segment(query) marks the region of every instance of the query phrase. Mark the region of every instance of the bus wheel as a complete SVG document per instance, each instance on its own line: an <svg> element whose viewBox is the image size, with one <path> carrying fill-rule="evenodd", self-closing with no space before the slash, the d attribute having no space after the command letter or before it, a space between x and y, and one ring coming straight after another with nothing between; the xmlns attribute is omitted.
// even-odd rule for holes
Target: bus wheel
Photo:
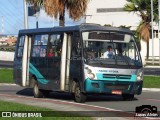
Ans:
<svg viewBox="0 0 160 120"><path fill-rule="evenodd" d="M35 99L36 98L42 98L43 96L43 95L42 91L38 88L38 84L36 80L34 83L33 91Z"/></svg>
<svg viewBox="0 0 160 120"><path fill-rule="evenodd" d="M134 98L134 94L123 94L122 96L124 101L132 101Z"/></svg>
<svg viewBox="0 0 160 120"><path fill-rule="evenodd" d="M77 83L76 83L74 96L74 100L79 103L85 102L87 97L86 96L86 95L81 92L80 85Z"/></svg>

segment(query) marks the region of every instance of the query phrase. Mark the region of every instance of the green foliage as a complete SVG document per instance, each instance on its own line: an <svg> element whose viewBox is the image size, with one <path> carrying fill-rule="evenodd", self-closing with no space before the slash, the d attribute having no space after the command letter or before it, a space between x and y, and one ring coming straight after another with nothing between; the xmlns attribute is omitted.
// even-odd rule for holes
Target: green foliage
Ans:
<svg viewBox="0 0 160 120"><path fill-rule="evenodd" d="M120 26L119 27L119 28L123 28L130 29L132 27L130 26L122 25Z"/></svg>
<svg viewBox="0 0 160 120"><path fill-rule="evenodd" d="M58 112L57 110L57 112L50 109L45 108L37 107L26 105L21 104L17 103L8 102L4 101L0 101L0 111L15 111L20 112L25 111L23 112L27 111L42 112L47 111L45 112L49 111L53 111L53 115L54 114L53 116L61 116L63 117L47 117L31 118L7 118L7 120L14 120L12 119L18 120L16 119L21 120L27 120L25 119L32 120L91 120L91 118L89 117L77 117L80 115L75 115L63 112ZM1 118L1 120L4 120L2 119L6 120L5 118Z"/></svg>
<svg viewBox="0 0 160 120"><path fill-rule="evenodd" d="M146 41L147 45L147 51L146 55L148 59L149 55L149 43L151 27L150 25L151 19L151 0L127 0L127 2L129 3L125 4L124 9L125 11L132 12L136 13L141 19L141 20L139 24L135 33L135 35L138 42L139 40L140 39L144 39L142 40ZM153 5L154 21L157 22L158 22L158 0L153 0Z"/></svg>
<svg viewBox="0 0 160 120"><path fill-rule="evenodd" d="M144 79L143 88L160 88L160 76L144 76Z"/></svg>
<svg viewBox="0 0 160 120"><path fill-rule="evenodd" d="M13 83L13 69L0 69L0 83Z"/></svg>
<svg viewBox="0 0 160 120"><path fill-rule="evenodd" d="M0 51L4 51L13 52L15 51L15 46L0 46Z"/></svg>
<svg viewBox="0 0 160 120"><path fill-rule="evenodd" d="M109 24L105 24L104 26L111 27L113 25Z"/></svg>

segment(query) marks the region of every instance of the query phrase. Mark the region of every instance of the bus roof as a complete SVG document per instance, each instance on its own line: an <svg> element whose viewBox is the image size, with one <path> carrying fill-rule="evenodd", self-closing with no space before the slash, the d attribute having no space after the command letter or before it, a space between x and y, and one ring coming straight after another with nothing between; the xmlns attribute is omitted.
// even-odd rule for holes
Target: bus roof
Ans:
<svg viewBox="0 0 160 120"><path fill-rule="evenodd" d="M80 31L115 31L122 32L130 34L133 34L131 30L124 28L111 27L98 25L99 24L88 24L86 23L84 24L73 26L57 27L47 28L29 29L24 29L19 31L19 34L30 34L45 33L59 32L63 32L67 31L65 32Z"/></svg>

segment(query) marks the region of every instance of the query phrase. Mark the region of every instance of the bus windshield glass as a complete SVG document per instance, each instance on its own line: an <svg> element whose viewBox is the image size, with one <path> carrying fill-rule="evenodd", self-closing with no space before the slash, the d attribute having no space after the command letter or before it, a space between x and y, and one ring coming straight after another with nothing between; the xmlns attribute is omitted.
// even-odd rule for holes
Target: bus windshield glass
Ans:
<svg viewBox="0 0 160 120"><path fill-rule="evenodd" d="M106 31L107 32L101 31L92 31L88 32L82 32L84 55L85 63L94 66L98 66L100 65L105 67L108 66L117 67L115 66L130 67L141 67L142 65L141 58L135 42L133 35L127 33L113 32L114 31L110 32Z"/></svg>

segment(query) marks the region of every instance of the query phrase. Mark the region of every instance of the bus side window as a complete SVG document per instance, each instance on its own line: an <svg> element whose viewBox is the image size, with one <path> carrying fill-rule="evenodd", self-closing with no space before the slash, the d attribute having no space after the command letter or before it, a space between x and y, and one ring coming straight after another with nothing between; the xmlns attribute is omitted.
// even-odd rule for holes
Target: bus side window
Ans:
<svg viewBox="0 0 160 120"><path fill-rule="evenodd" d="M40 35L35 35L34 40L34 44L32 52L32 57L46 57L47 50L48 36L47 34L44 34Z"/></svg>
<svg viewBox="0 0 160 120"><path fill-rule="evenodd" d="M22 35L19 39L18 48L17 55L18 57L22 57L23 53L24 40L25 37L23 36Z"/></svg>
<svg viewBox="0 0 160 120"><path fill-rule="evenodd" d="M63 35L61 34L53 34L50 36L50 40L48 44L47 52L48 54L47 53L48 57L56 57L61 56L61 52L62 46Z"/></svg>

